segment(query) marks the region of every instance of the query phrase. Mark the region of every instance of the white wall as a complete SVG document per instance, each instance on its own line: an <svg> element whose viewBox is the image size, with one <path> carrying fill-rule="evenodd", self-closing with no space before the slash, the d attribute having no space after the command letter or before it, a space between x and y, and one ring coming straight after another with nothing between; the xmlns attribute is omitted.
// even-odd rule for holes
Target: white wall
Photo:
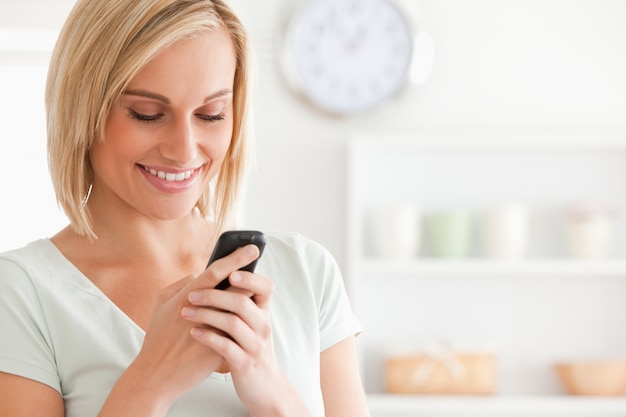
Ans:
<svg viewBox="0 0 626 417"><path fill-rule="evenodd" d="M44 52L26 53L10 52L0 46L0 151L1 156L0 175L3 185L0 200L0 251L19 246L38 238L50 235L66 224L65 217L57 207L49 179L47 166L43 95L49 54ZM4 44L8 38L15 43L30 44L29 40L19 36L6 36L6 30L38 29L51 32L58 31L73 4L74 0L26 0L20 1L0 0L0 45Z"/></svg>
<svg viewBox="0 0 626 417"><path fill-rule="evenodd" d="M287 13L301 0L236 0L235 4L249 28L257 50L259 65L259 83L256 101L257 170L251 181L247 217L248 225L263 229L294 229L325 244L343 265L345 259L344 144L351 133L357 131L398 131L418 134L436 130L499 129L504 130L626 128L626 25L626 1L614 0L410 0L420 6L422 26L433 35L436 45L436 59L430 81L422 87L412 89L380 111L345 120L329 118L313 110L290 93L283 80L277 57L281 34ZM42 91L40 79L35 75L22 78L22 89L12 89L16 64L7 65L8 56L0 54L0 101L4 101L0 118L2 136L0 149L5 158L0 174L10 185L3 195L0 209L5 215L7 202L23 208L40 189L50 187L39 155L36 170L30 171L33 160L23 149L40 149L44 142L40 126L42 105L37 96ZM0 0L0 27L12 26L59 27L74 1L24 0L19 2ZM0 219L0 249L31 236L24 231L32 221L32 212L17 212ZM44 199L44 212L54 213L49 223L57 222L56 205ZM29 143L13 154L6 143ZM30 172L37 180L34 186L27 177L15 172Z"/></svg>
<svg viewBox="0 0 626 417"><path fill-rule="evenodd" d="M436 45L436 58L432 74L428 83L407 93L381 111L346 120L332 120L313 111L289 93L282 78L276 51L280 41L279 31L283 22L283 11L294 2L285 0L247 1L245 14L260 56L260 82L257 113L258 155L258 173L251 186L249 221L263 228L282 228L298 230L326 244L344 264L344 145L347 137L354 131L398 131L419 134L425 131L491 129L501 130L626 128L626 76L626 1L611 0L411 0L421 6L423 27L433 35Z"/></svg>

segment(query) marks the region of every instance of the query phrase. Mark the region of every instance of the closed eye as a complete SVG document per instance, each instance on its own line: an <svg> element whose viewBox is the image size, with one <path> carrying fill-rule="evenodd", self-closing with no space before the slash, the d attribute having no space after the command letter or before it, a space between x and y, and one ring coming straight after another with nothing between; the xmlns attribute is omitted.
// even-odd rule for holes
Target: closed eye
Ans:
<svg viewBox="0 0 626 417"><path fill-rule="evenodd" d="M148 115L140 113L139 113L131 109L129 109L130 116L135 119L143 122L150 123L158 121L163 115L159 113L160 114Z"/></svg>
<svg viewBox="0 0 626 417"><path fill-rule="evenodd" d="M213 115L199 114L195 115L200 119L209 123L216 122L222 120L224 120L225 116L224 113Z"/></svg>

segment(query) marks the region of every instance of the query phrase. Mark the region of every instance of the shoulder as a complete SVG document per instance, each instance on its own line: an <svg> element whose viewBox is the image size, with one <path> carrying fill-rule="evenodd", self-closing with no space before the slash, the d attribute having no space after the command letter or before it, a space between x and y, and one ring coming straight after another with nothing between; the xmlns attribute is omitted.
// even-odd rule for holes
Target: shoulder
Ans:
<svg viewBox="0 0 626 417"><path fill-rule="evenodd" d="M42 329L45 321L42 304L42 294L46 292L39 283L45 282L37 271L39 269L34 264L37 260L37 250L33 250L33 243L25 247L5 252L0 254L0 315L3 331L9 332L7 321L12 317L20 317L19 321L14 322L24 324L33 323L33 328ZM12 328L13 334L16 329Z"/></svg>
<svg viewBox="0 0 626 417"><path fill-rule="evenodd" d="M50 261L58 256L54 245L47 239L41 239L30 243L23 247L7 251L0 253L0 278L4 278L11 273L21 273L24 275L33 275L33 271L40 269L44 269L52 264Z"/></svg>
<svg viewBox="0 0 626 417"><path fill-rule="evenodd" d="M283 232L266 233L267 242L266 251L259 262L259 267L268 268L261 273L268 276L277 283L276 290L280 299L287 300L287 307L283 313L287 315L294 313L296 307L290 300L297 300L298 307L307 302L315 313L315 318L319 331L321 351L327 348L348 336L360 332L360 326L353 313L340 270L332 254L321 244L297 233Z"/></svg>
<svg viewBox="0 0 626 417"><path fill-rule="evenodd" d="M273 255L286 256L298 258L304 260L308 260L312 257L317 258L332 258L330 252L321 244L296 232L275 231L265 232L266 238L266 250Z"/></svg>
<svg viewBox="0 0 626 417"><path fill-rule="evenodd" d="M81 284L80 280L76 280L77 271L49 239L40 239L32 242L23 247L0 253L0 285L5 289L9 287L15 288L28 286L36 289L37 292L41 291L48 292L53 291L61 295L67 288L68 283L74 286Z"/></svg>
<svg viewBox="0 0 626 417"><path fill-rule="evenodd" d="M306 275L310 279L327 275L332 272L333 275L337 273L337 266L334 258L330 252L321 244L296 232L272 231L268 232L264 232L266 236L266 246L260 264L264 264L268 266L279 267L281 271L286 271L287 267L292 275L297 272Z"/></svg>
<svg viewBox="0 0 626 417"><path fill-rule="evenodd" d="M35 260L47 257L57 250L54 245L49 239L40 239L31 242L22 247L6 251L0 253L0 259L5 260L12 260L18 262L22 260Z"/></svg>
<svg viewBox="0 0 626 417"><path fill-rule="evenodd" d="M263 254L259 262L259 273L266 275L276 282L288 280L290 286L298 282L307 287L311 291L319 296L326 287L335 285L342 282L342 277L334 257L324 246L316 241L294 232L271 231L266 233L266 246Z"/></svg>
<svg viewBox="0 0 626 417"><path fill-rule="evenodd" d="M37 282L39 275L36 271L44 269L37 267L37 263L41 262L40 250L41 242L37 241L20 248L0 253L0 301L4 302L8 300L15 304L16 300L38 298L39 286Z"/></svg>
<svg viewBox="0 0 626 417"><path fill-rule="evenodd" d="M57 305L71 305L58 297L67 291L50 292L50 283L55 281L47 278L54 274L54 268L47 266L47 260L54 245L43 240L33 242L21 248L5 252L0 254L0 352L0 370L12 374L44 383L61 392L55 357L55 338L50 323L56 322L56 311L50 308L52 300ZM68 321L62 320L62 326L67 326Z"/></svg>
<svg viewBox="0 0 626 417"><path fill-rule="evenodd" d="M19 275L29 275L27 271L31 268L32 263L36 261L42 257L39 256L40 250L43 246L43 241L35 241L23 247L0 253L0 280L16 274Z"/></svg>

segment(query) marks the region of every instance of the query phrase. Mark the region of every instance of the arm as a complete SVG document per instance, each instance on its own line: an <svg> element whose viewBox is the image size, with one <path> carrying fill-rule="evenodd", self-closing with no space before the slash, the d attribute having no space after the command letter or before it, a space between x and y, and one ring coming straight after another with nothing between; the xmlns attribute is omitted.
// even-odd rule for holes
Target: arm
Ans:
<svg viewBox="0 0 626 417"><path fill-rule="evenodd" d="M259 251L254 245L248 245L252 250L239 249L232 254L216 261L200 276L181 280L164 289L156 298L141 352L116 383L98 417L120 417L124 416L161 417L166 415L171 405L181 396L200 383L223 363L223 358L210 347L197 343L191 335L190 330L193 325L185 315L190 306L188 300L190 293L200 291L211 291L217 294L218 298L225 297L231 291L215 290L215 285L232 272L248 264L259 256ZM204 337L215 337L215 331L199 326L204 329Z"/></svg>
<svg viewBox="0 0 626 417"><path fill-rule="evenodd" d="M64 401L60 392L63 381L58 379L57 359L47 340L53 340L46 327L42 309L29 279L19 276L24 273L13 263L0 263L0 379L0 417L64 417L66 413ZM178 394L194 384L195 379L201 379L222 361L220 357L197 344L189 335L190 326L179 315L188 291L179 294L175 291L191 279L180 281L162 293L156 303L154 330L147 332L142 353L124 373L115 386L102 412L102 416L162 417L166 415L167 400L173 401ZM177 360L181 357L190 358L188 367L178 366L172 358ZM177 343L161 343L169 338ZM174 381L169 385L160 381Z"/></svg>
<svg viewBox="0 0 626 417"><path fill-rule="evenodd" d="M325 408L326 417L366 417L370 415L360 378L357 360L355 337L351 336L325 350L321 354L321 385Z"/></svg>
<svg viewBox="0 0 626 417"><path fill-rule="evenodd" d="M181 316L181 310L188 305L188 293L197 287L211 287L218 283L223 277L254 260L258 253L247 254L240 252L222 259L198 277L183 279L162 290L155 300L151 317L141 351L115 384L101 411L100 416L164 417L173 402L202 381L224 361L215 351L196 342L190 335L191 324ZM55 358L44 337L45 322L43 311L37 303L37 295L23 269L15 263L0 261L0 349L3 359L2 364L10 364L7 358L30 364L34 370L48 365L49 380L55 380ZM55 388L30 378L19 376L9 372L16 367L6 365L0 372L0 417L65 417L65 407L62 397Z"/></svg>
<svg viewBox="0 0 626 417"><path fill-rule="evenodd" d="M45 324L45 315L31 280L19 263L10 258L2 256L0 260L0 417L27 417L31 416L52 417L65 417L65 412L63 399L59 391L60 385L53 387L56 373L53 367L50 350L46 341L49 336ZM22 371L25 376L19 376Z"/></svg>
<svg viewBox="0 0 626 417"><path fill-rule="evenodd" d="M60 394L56 390L49 386L33 380L2 372L0 372L0 417L28 417L32 416L51 417L64 417L65 413L63 400Z"/></svg>

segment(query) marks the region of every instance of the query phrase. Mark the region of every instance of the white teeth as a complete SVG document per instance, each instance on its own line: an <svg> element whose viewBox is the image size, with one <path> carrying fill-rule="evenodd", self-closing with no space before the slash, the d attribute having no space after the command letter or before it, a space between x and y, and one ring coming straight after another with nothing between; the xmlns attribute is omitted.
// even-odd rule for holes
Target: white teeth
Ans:
<svg viewBox="0 0 626 417"><path fill-rule="evenodd" d="M148 172L152 175L156 176L161 179L168 181L177 181L177 182L189 179L194 172L194 170L190 170L182 172L176 173L172 173L161 171L159 171L145 167L144 166L144 170Z"/></svg>

